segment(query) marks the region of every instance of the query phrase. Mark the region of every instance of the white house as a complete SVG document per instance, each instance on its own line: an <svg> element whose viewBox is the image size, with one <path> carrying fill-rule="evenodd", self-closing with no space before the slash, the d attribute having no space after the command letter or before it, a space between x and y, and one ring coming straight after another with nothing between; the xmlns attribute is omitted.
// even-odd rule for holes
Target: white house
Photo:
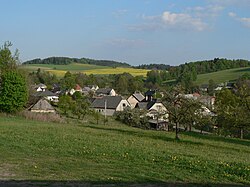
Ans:
<svg viewBox="0 0 250 187"><path fill-rule="evenodd" d="M116 96L117 95L114 89L110 88L98 88L100 89L96 90L96 95L101 96Z"/></svg>
<svg viewBox="0 0 250 187"><path fill-rule="evenodd" d="M92 108L104 115L111 116L117 111L122 111L126 108L131 106L130 105L126 99L124 99L120 96L105 96L101 98L96 98L91 105L91 109Z"/></svg>
<svg viewBox="0 0 250 187"><path fill-rule="evenodd" d="M44 84L40 83L40 84L34 86L34 88L37 92L41 92L46 90L47 88L48 87Z"/></svg>
<svg viewBox="0 0 250 187"><path fill-rule="evenodd" d="M150 117L152 119L160 119L168 121L168 118L169 116L167 112L167 108L164 106L162 102L155 100L147 102L139 102L136 106L136 108L138 108L143 110L147 110L147 112L146 116Z"/></svg>
<svg viewBox="0 0 250 187"><path fill-rule="evenodd" d="M59 101L59 99L58 95L50 91L46 90L47 91L37 92L34 94L32 95L36 97L44 98L50 101L57 102Z"/></svg>

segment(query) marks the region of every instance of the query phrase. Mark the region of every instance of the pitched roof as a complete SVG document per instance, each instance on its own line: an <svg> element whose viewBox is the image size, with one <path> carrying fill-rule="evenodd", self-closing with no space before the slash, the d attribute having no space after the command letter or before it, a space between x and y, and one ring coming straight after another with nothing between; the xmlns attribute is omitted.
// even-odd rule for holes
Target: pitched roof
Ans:
<svg viewBox="0 0 250 187"><path fill-rule="evenodd" d="M84 87L82 90L82 91L87 92L91 91L91 88L89 87Z"/></svg>
<svg viewBox="0 0 250 187"><path fill-rule="evenodd" d="M98 94L109 94L110 93L112 89L110 88L100 88L95 92Z"/></svg>
<svg viewBox="0 0 250 187"><path fill-rule="evenodd" d="M47 88L47 87L45 84L41 83L37 84L39 85L35 85L35 88L40 88L38 87Z"/></svg>
<svg viewBox="0 0 250 187"><path fill-rule="evenodd" d="M134 99L136 99L140 102L144 99L146 98L140 93L136 93L132 95L136 98Z"/></svg>
<svg viewBox="0 0 250 187"><path fill-rule="evenodd" d="M159 100L155 99L154 100L147 102L139 102L136 106L137 108L142 109L148 110L156 103L161 103Z"/></svg>
<svg viewBox="0 0 250 187"><path fill-rule="evenodd" d="M31 110L47 110L45 111L51 110L55 110L51 104L46 100L44 99L40 99L36 104L31 107Z"/></svg>
<svg viewBox="0 0 250 187"><path fill-rule="evenodd" d="M82 89L79 84L76 84L74 88L75 90L80 91Z"/></svg>
<svg viewBox="0 0 250 187"><path fill-rule="evenodd" d="M92 108L103 108L104 110L105 106L105 101L106 103L106 108L109 109L116 109L120 102L121 102L122 98L121 96L105 96L101 98L96 98L91 105Z"/></svg>
<svg viewBox="0 0 250 187"><path fill-rule="evenodd" d="M37 97L41 97L54 96L58 96L56 94L48 90L44 91L43 93L43 91L34 93L33 96Z"/></svg>

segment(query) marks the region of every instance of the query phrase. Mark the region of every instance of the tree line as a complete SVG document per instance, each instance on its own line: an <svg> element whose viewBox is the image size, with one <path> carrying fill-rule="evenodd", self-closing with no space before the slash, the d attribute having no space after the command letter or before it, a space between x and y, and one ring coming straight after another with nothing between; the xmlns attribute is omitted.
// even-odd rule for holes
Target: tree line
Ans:
<svg viewBox="0 0 250 187"><path fill-rule="evenodd" d="M73 63L88 64L104 66L115 67L130 67L130 65L126 63L109 60L98 60L86 58L78 58L60 57L48 57L50 58L41 59L39 58L27 61L22 64L46 64L63 65L67 65Z"/></svg>

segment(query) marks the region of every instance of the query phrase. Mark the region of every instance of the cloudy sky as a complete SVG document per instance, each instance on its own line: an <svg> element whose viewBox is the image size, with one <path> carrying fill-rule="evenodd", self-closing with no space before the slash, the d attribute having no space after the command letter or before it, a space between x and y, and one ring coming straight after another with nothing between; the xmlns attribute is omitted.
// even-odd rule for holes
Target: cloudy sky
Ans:
<svg viewBox="0 0 250 187"><path fill-rule="evenodd" d="M22 61L37 58L44 58L52 56L84 57L98 59L107 59L125 62L133 65L153 63L162 63L174 65L192 61L201 60L212 59L216 57L221 57L235 59L241 58L250 60L250 0L0 0L0 42L1 46L5 41L11 41L13 44L13 48L18 48L20 52L20 57Z"/></svg>

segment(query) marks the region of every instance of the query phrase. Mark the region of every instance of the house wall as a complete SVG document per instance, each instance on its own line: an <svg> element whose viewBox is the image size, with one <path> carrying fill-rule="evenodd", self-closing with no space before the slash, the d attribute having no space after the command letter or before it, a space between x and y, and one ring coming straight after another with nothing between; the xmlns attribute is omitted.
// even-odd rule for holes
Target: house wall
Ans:
<svg viewBox="0 0 250 187"><path fill-rule="evenodd" d="M115 112L115 110L113 109L106 109L106 115L109 116L113 116ZM102 114L103 115L105 115L105 109L96 109L94 110Z"/></svg>
<svg viewBox="0 0 250 187"><path fill-rule="evenodd" d="M167 110L165 106L161 103L155 103L149 110L149 113L148 111L147 116L151 117L151 118L155 119L158 117L156 116L152 113L150 111L155 110L160 113L162 113L165 115L161 115L159 119L168 119L169 115L167 112Z"/></svg>
<svg viewBox="0 0 250 187"><path fill-rule="evenodd" d="M111 89L110 93L108 94L111 96L116 96L116 93L114 89Z"/></svg>
<svg viewBox="0 0 250 187"><path fill-rule="evenodd" d="M121 101L118 106L117 105L116 111L122 111L127 107L131 107L128 101L124 99L125 100L121 100Z"/></svg>
<svg viewBox="0 0 250 187"><path fill-rule="evenodd" d="M59 97L57 96L47 96L46 99L50 101L57 102L59 102Z"/></svg>
<svg viewBox="0 0 250 187"><path fill-rule="evenodd" d="M136 98L131 95L127 100L131 106L131 110L132 108L133 110L138 102L138 101L139 100L135 99Z"/></svg>
<svg viewBox="0 0 250 187"><path fill-rule="evenodd" d="M165 111L163 112L167 111L166 107L161 103L155 103L149 110L163 111Z"/></svg>
<svg viewBox="0 0 250 187"><path fill-rule="evenodd" d="M38 113L55 113L55 110L37 110L31 109L31 112Z"/></svg>

